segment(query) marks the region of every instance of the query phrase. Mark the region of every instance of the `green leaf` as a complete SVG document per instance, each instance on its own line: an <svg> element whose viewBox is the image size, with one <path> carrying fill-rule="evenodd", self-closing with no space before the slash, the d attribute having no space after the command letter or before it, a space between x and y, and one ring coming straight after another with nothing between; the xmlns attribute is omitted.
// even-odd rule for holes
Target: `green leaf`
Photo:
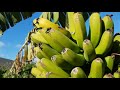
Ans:
<svg viewBox="0 0 120 90"><path fill-rule="evenodd" d="M5 24L7 29L9 28L9 25L7 20L6 13L5 12L1 12L1 13L4 17Z"/></svg>
<svg viewBox="0 0 120 90"><path fill-rule="evenodd" d="M11 15L16 19L16 23L21 21L22 19L20 12L11 12Z"/></svg>
<svg viewBox="0 0 120 90"><path fill-rule="evenodd" d="M2 31L3 32L7 29L6 24L5 18L2 14L1 12L0 15L0 26L1 24L0 28Z"/></svg>
<svg viewBox="0 0 120 90"><path fill-rule="evenodd" d="M24 19L26 19L32 16L32 12L21 12L22 15Z"/></svg>
<svg viewBox="0 0 120 90"><path fill-rule="evenodd" d="M14 25L11 15L11 13L10 12L6 12L6 16L9 23L12 28Z"/></svg>

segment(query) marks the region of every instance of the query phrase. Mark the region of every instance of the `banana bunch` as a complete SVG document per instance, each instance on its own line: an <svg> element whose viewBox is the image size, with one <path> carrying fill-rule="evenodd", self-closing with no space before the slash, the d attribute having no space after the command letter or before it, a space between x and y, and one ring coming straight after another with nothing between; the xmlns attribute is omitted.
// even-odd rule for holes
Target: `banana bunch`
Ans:
<svg viewBox="0 0 120 90"><path fill-rule="evenodd" d="M33 20L34 29L30 36L31 43L27 45L28 49L25 55L28 60L32 60L35 57L37 57L37 61L35 66L31 69L31 73L37 78L120 78L120 33L118 33L114 34L114 23L112 19L111 15L107 15L102 18L101 17L99 12L92 12L89 18L89 32L87 33L84 14L81 12L66 12L67 26L63 27L59 24L59 19L58 19L61 15L56 12L53 21L49 19L47 19L45 15L36 19ZM51 13L46 13L47 15Z"/></svg>

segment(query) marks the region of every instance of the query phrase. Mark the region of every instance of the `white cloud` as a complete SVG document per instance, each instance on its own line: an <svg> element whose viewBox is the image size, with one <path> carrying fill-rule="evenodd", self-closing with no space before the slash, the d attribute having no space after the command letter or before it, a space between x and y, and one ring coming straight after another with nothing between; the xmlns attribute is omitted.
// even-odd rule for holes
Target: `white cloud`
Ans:
<svg viewBox="0 0 120 90"><path fill-rule="evenodd" d="M4 54L0 54L0 57L4 57L5 55Z"/></svg>
<svg viewBox="0 0 120 90"><path fill-rule="evenodd" d="M4 46L6 45L4 43L0 41L0 48Z"/></svg>
<svg viewBox="0 0 120 90"><path fill-rule="evenodd" d="M17 44L16 46L17 48L21 48L23 46L21 44Z"/></svg>

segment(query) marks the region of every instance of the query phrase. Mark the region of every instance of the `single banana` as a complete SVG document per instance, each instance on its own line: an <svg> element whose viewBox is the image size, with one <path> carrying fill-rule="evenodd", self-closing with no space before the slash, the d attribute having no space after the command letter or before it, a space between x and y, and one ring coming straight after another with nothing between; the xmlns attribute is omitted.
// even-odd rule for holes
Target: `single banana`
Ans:
<svg viewBox="0 0 120 90"><path fill-rule="evenodd" d="M52 62L64 70L70 70L74 67L72 65L67 62L63 59L62 55L55 55L51 57Z"/></svg>
<svg viewBox="0 0 120 90"><path fill-rule="evenodd" d="M31 74L36 77L36 76L40 76L42 72L37 68L35 67L34 66L31 70Z"/></svg>
<svg viewBox="0 0 120 90"><path fill-rule="evenodd" d="M106 71L111 72L112 72L115 59L115 55L110 55L112 56L106 56L105 59L106 67Z"/></svg>
<svg viewBox="0 0 120 90"><path fill-rule="evenodd" d="M64 28L59 26L59 25L52 22L46 19L42 18L38 19L40 18L33 20L33 24L36 25L37 28L48 28L46 29L51 28L53 28L51 29L57 30L61 32L68 37L71 37L71 35L69 31Z"/></svg>
<svg viewBox="0 0 120 90"><path fill-rule="evenodd" d="M72 69L71 73L71 77L74 78L87 78L87 77L85 73L82 68L78 67L76 67Z"/></svg>
<svg viewBox="0 0 120 90"><path fill-rule="evenodd" d="M92 61L90 70L90 74L89 74L88 78L102 78L104 74L104 68L105 70L103 60L100 58L96 58L96 59Z"/></svg>
<svg viewBox="0 0 120 90"><path fill-rule="evenodd" d="M43 71L42 73L41 71L41 74L36 76L36 78L46 78L46 75L47 71Z"/></svg>
<svg viewBox="0 0 120 90"><path fill-rule="evenodd" d="M49 45L42 43L40 43L39 46L40 48L45 54L48 58L48 59L52 59L50 58L54 55L59 55L61 53L59 53L54 49L49 46Z"/></svg>
<svg viewBox="0 0 120 90"><path fill-rule="evenodd" d="M83 42L83 47L84 53L84 57L86 60L86 61L90 62L94 60L96 57L95 49L91 41L87 39L86 38Z"/></svg>
<svg viewBox="0 0 120 90"><path fill-rule="evenodd" d="M50 33L45 33L48 32L44 29L43 29L39 31L41 34L45 39L51 47L60 53L64 48L64 46L60 44L57 40L54 40L56 39L52 37L48 34Z"/></svg>
<svg viewBox="0 0 120 90"><path fill-rule="evenodd" d="M107 15L102 18L102 19L104 23L105 29L105 30L110 29L112 28L114 31L114 23L111 17L114 15Z"/></svg>
<svg viewBox="0 0 120 90"><path fill-rule="evenodd" d="M114 76L110 73L106 74L102 77L105 78L114 78Z"/></svg>
<svg viewBox="0 0 120 90"><path fill-rule="evenodd" d="M86 40L87 35L85 23L84 18L82 15L82 13L77 13L79 12L75 13L74 13L73 17L75 29L75 36L77 43L77 44L82 50L83 46L83 42L85 38Z"/></svg>
<svg viewBox="0 0 120 90"><path fill-rule="evenodd" d="M34 48L35 56L40 59L44 57L44 54L41 53L43 53L40 48L39 46L38 46Z"/></svg>
<svg viewBox="0 0 120 90"><path fill-rule="evenodd" d="M42 28L39 26L38 19L40 18L35 18L33 21L33 26L36 28Z"/></svg>
<svg viewBox="0 0 120 90"><path fill-rule="evenodd" d="M63 34L57 30L51 29L49 30L48 31L49 35L56 40L62 45L66 48L70 48L72 50L77 53L80 52L79 46L74 42Z"/></svg>
<svg viewBox="0 0 120 90"><path fill-rule="evenodd" d="M75 26L73 18L74 12L67 12L68 20L68 30L71 34L71 35L74 40L76 39L75 36Z"/></svg>
<svg viewBox="0 0 120 90"><path fill-rule="evenodd" d="M36 32L34 33L32 33L30 37L33 42L37 44L41 43L45 43L48 44L48 43L43 37L41 34L42 33Z"/></svg>
<svg viewBox="0 0 120 90"><path fill-rule="evenodd" d="M119 53L120 55L120 33L116 33L114 36L113 43L112 52L115 53Z"/></svg>
<svg viewBox="0 0 120 90"><path fill-rule="evenodd" d="M52 28L56 30L57 28L58 30L59 25L52 22L46 19L41 17L41 18L34 19L33 21L33 25L38 28Z"/></svg>
<svg viewBox="0 0 120 90"><path fill-rule="evenodd" d="M40 59L38 59L35 65L36 65L36 66L39 70L39 71L43 72L47 71L41 66L40 61Z"/></svg>
<svg viewBox="0 0 120 90"><path fill-rule="evenodd" d="M64 49L61 53L64 60L65 60L69 63L74 66L83 66L85 62L85 59L83 55L82 54L78 54L73 51L72 50L68 48L64 48Z"/></svg>
<svg viewBox="0 0 120 90"><path fill-rule="evenodd" d="M104 32L99 43L99 44L95 49L97 55L100 56L104 56L106 53L107 55L107 53L109 50L113 41L113 37L111 29L109 30L104 31Z"/></svg>
<svg viewBox="0 0 120 90"><path fill-rule="evenodd" d="M40 61L41 66L47 71L50 72L52 72L64 78L70 77L69 76L69 74L67 73L55 64L50 60L45 58L42 58Z"/></svg>
<svg viewBox="0 0 120 90"><path fill-rule="evenodd" d="M59 31L69 38L71 37L71 35L69 31L64 28L60 27L57 29Z"/></svg>
<svg viewBox="0 0 120 90"><path fill-rule="evenodd" d="M113 75L114 77L115 78L120 78L120 73L117 69L116 73L115 71Z"/></svg>
<svg viewBox="0 0 120 90"><path fill-rule="evenodd" d="M58 75L52 72L47 72L46 74L46 78L65 78L63 77Z"/></svg>
<svg viewBox="0 0 120 90"><path fill-rule="evenodd" d="M102 33L102 27L100 14L97 12L93 12L90 17L89 21L90 27L90 32L89 36L90 34L90 39L93 44L93 45L95 48L98 44L100 40Z"/></svg>

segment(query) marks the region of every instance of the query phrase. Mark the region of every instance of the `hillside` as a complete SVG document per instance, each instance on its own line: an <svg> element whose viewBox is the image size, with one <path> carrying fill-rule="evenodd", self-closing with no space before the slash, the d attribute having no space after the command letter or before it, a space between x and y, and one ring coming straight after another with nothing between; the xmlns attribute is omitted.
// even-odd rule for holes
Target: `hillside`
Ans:
<svg viewBox="0 0 120 90"><path fill-rule="evenodd" d="M7 59L3 58L0 57L0 67L5 67L6 69L10 69L14 61L12 60Z"/></svg>

